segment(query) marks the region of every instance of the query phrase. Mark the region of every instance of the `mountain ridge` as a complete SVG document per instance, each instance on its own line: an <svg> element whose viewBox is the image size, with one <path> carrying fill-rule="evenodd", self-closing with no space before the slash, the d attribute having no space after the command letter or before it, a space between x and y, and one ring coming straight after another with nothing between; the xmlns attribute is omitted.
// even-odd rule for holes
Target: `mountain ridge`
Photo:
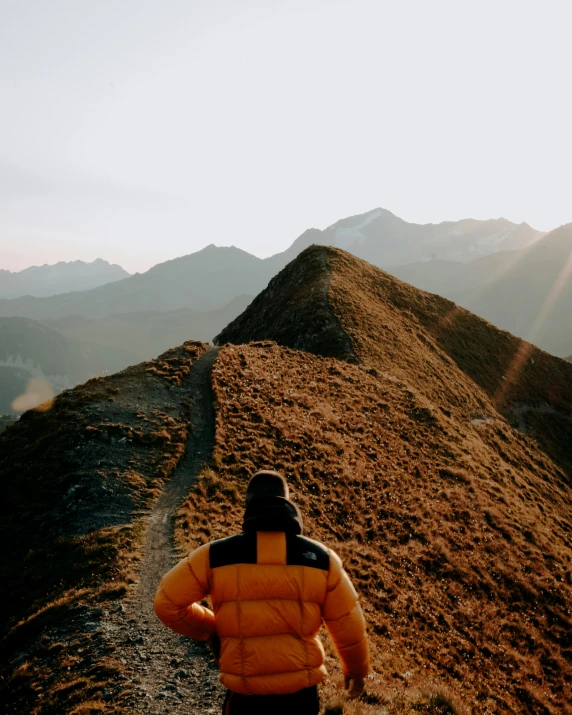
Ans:
<svg viewBox="0 0 572 715"><path fill-rule="evenodd" d="M395 264L397 255L401 262L406 262L414 256L423 256L443 249L443 240L447 246L452 240L459 245L479 241L488 235L486 226L497 221L463 220L471 225L469 230L451 240L448 229L443 236L439 233L440 227L455 226L464 222L443 222L439 224L415 224L406 222L385 209L374 209L364 214L342 219L324 230L312 228L306 230L284 251L262 259L234 246L217 246L210 244L197 252L169 260L154 266L144 273L138 273L109 287L109 294L97 288L82 294L53 296L44 302L30 297L8 301L0 299L0 315L17 315L38 320L59 318L78 311L83 317L100 318L115 312L130 310L174 310L186 307L202 310L216 309L240 293L258 293L276 273L312 243L337 245L340 241L345 244L339 247L351 250L359 257L377 264L386 266ZM543 234L531 228L531 233L523 239L526 244ZM211 282L214 274L220 279L219 289L223 295L219 297ZM197 281L196 291L189 288L189 281ZM210 272L210 281L201 273L205 269ZM395 233L391 233L384 221L388 221ZM217 256L218 264L207 261ZM173 287L177 280L179 293ZM516 230L518 225L507 222ZM411 247L407 241L416 243Z"/></svg>
<svg viewBox="0 0 572 715"><path fill-rule="evenodd" d="M138 274L92 290L61 294L46 298L23 297L12 301L0 301L0 313L28 317L55 329L75 343L80 341L89 369L81 374L81 380L93 374L105 374L154 356L191 334L199 339L208 340L233 316L231 306L236 295L260 292L272 277L311 244L340 243L360 252L368 242L375 243L379 233L367 234L378 222L389 221L406 230L417 225L404 222L388 210L377 208L364 214L345 218L324 230L308 229L285 251L262 260L234 246L218 247L212 243L195 253L158 264L144 274ZM572 303L572 296L563 283L562 294L539 321L539 312L551 294L561 262L565 260L566 240L559 250L563 254L560 258L542 247L557 238L560 228L517 252L499 252L465 263L436 259L421 263L390 267L391 273L415 286L439 293L518 335L526 337L561 356L569 354L572 347L572 334L565 307ZM519 227L501 218L483 222L470 219L422 226L430 235L463 234L477 226L477 234L508 226L517 231ZM503 277L510 279L513 264L525 264L529 255L533 257L528 277L519 276L508 297L502 295ZM550 275L538 296L531 303L533 291L525 287L531 282L537 283L542 271ZM483 294L482 286L495 281L499 284L494 297ZM82 325L73 314L94 322ZM523 286L526 294L515 301L514 297ZM59 373L68 373L63 365Z"/></svg>
<svg viewBox="0 0 572 715"><path fill-rule="evenodd" d="M235 247L229 248L217 248L217 256L222 257L224 261L205 267L205 259L212 251L203 249L196 253L155 266L144 274L137 274L110 284L89 290L57 295L46 298L27 297L11 300L0 300L0 316L7 314L41 320L57 319L75 314L92 319L104 318L115 313L177 310L191 307L199 311L218 310L238 295L260 290L268 279L265 273L262 278L252 274L255 267L261 260ZM213 287L214 278L218 281L217 287Z"/></svg>
<svg viewBox="0 0 572 715"><path fill-rule="evenodd" d="M78 290L82 291L129 277L130 274L117 264L111 264L100 258L90 262L86 262L79 260L67 262L63 261L53 264L44 264L40 266L31 266L20 271L14 272L0 269L0 298L7 299L13 299L26 296L35 297L48 297L52 295Z"/></svg>
<svg viewBox="0 0 572 715"><path fill-rule="evenodd" d="M2 645L3 672L16 712L29 712L40 688L49 713L92 701L101 709L109 696L125 712L160 712L168 693L171 712L183 711L187 689L212 703L213 690L188 671L181 687L163 652L154 657L154 641L142 627L136 644L125 621L146 623L137 583L145 548L144 532L165 480L173 474L192 438L195 400L211 400L214 413L212 451L201 456L205 465L181 507L172 513L175 541L181 552L240 530L244 490L252 471L268 467L283 471L304 514L306 532L340 553L360 595L369 628L373 671L367 699L358 704L361 715L377 715L382 707L398 713L419 712L433 691L475 714L559 715L572 705L572 655L570 651L572 580L571 500L572 464L570 441L572 366L518 340L446 300L415 289L340 249L312 246L286 267L235 321L219 334L210 388L191 395L193 371L209 347L192 341L152 361L72 389L24 416L0 435L0 468L5 489L2 537L18 547L3 564L18 595L1 610L11 630ZM327 666L335 675L322 690L325 703L340 695L334 653L327 645ZM525 402L528 409L511 416L510 409ZM154 668L152 683L141 671ZM491 378L483 371L494 360Z"/></svg>
<svg viewBox="0 0 572 715"><path fill-rule="evenodd" d="M385 271L364 262L347 252L329 247L311 246L277 276L271 280L267 288L256 297L244 312L229 324L215 339L215 344L221 345L227 342L240 343L269 339L285 346L300 349L308 349L308 337L316 334L308 325L326 321L322 309L332 314L332 276L337 277L346 269L359 265L361 283L355 275L354 287L359 290L366 276L370 291L378 292L378 302L383 303L382 292L390 295L388 302L393 305L408 305L407 311L401 318L407 322L410 316L421 322L416 325L428 329L435 344L442 343L457 364L463 364L463 352L447 343L447 333L463 330L464 341L470 341L474 356L485 335L494 336L495 348L486 356L486 363L470 369L470 377L491 396L502 393L502 400L508 399L507 394L513 395L513 399L527 399L529 395L523 388L526 378L515 375L509 376L510 389L504 384L511 362L496 363L500 355L508 352L513 358L521 353L526 353L530 362L521 369L540 371L539 364L550 363L551 369L543 371L543 381L534 385L548 399L555 399L556 393L562 397L564 407L572 410L572 390L567 385L568 377L572 377L562 360L550 355L496 327L443 297L422 291L401 281ZM343 360L349 353L346 342L343 350L336 352L318 342L309 350L325 357L337 357ZM281 312L277 320L272 314L276 301L276 294L284 283L289 287L281 297L288 309ZM280 318L294 331L294 323L304 326L302 346L297 343L298 333L291 335L280 328ZM305 303L301 306L296 303L298 282L305 284ZM562 378L557 379L554 370L564 370ZM321 309L314 313L312 306L317 302ZM556 383L550 389L546 386L551 379ZM332 270L332 262L338 266L338 270ZM346 288L345 295L350 297L351 291ZM296 321L291 320L291 310L296 317ZM373 326L367 333L376 334ZM359 359L354 350L352 360ZM339 326L339 319L331 324ZM471 328L464 327L469 320ZM308 291L308 285L316 287ZM344 330L347 340L350 335Z"/></svg>

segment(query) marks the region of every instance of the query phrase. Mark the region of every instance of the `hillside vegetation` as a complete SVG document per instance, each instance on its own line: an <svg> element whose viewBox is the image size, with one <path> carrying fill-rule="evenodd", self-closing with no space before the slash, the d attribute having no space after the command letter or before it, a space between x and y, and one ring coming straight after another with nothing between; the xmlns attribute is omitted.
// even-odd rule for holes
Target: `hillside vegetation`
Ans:
<svg viewBox="0 0 572 715"><path fill-rule="evenodd" d="M374 639L376 677L386 684L391 674L414 673L423 680L443 682L478 712L560 713L571 706L572 649L569 604L572 596L571 479L569 440L551 441L553 423L525 415L527 435L514 430L505 417L526 400L552 406L554 418L569 437L572 372L569 365L517 340L445 300L420 292L338 250L313 248L288 267L217 340L239 344L223 348L215 371L218 406L216 471L206 475L179 518L190 543L216 535L232 531L229 514L239 514L244 485L253 469L272 466L286 471L314 534L342 552L363 596ZM238 345L266 338L322 355L346 357L351 346L353 364L323 359L270 344ZM210 498L223 492L226 504ZM320 309L311 310L321 290ZM523 351L535 361L520 361Z"/></svg>
<svg viewBox="0 0 572 715"><path fill-rule="evenodd" d="M572 365L497 329L446 300L421 292L341 250L313 246L300 255L216 339L222 347L212 369L215 428L213 452L202 455L202 474L176 513L176 540L181 550L240 530L245 486L252 472L261 468L279 469L287 476L305 516L306 534L339 551L360 593L369 626L374 670L365 699L346 708L350 715L389 713L561 715L572 708L572 493ZM149 690L128 696L146 651L109 640L112 622L125 597L133 596L149 509L183 453L193 418L187 379L206 346L188 342L156 360L63 393L53 403L30 412L0 436L0 475L6 499L2 506L3 540L15 545L3 567L7 638L2 641L3 673L12 713L110 712L187 712L184 699L148 701ZM340 697L339 677L323 688L326 704ZM190 679L185 687L200 694L204 683ZM327 657L333 673L339 673L331 648ZM212 688L202 699L212 703Z"/></svg>
<svg viewBox="0 0 572 715"><path fill-rule="evenodd" d="M2 542L8 546L0 573L3 584L1 613L3 638L0 644L2 696L7 713L72 713L74 704L100 699L107 688L124 677L122 664L113 657L114 645L104 642L100 625L107 611L127 590L139 553L145 528L143 518L183 453L189 430L189 411L185 387L193 362L205 351L202 343L187 343L149 363L145 363L108 378L96 378L23 415L19 422L3 431L0 441L0 470L3 498L0 510Z"/></svg>
<svg viewBox="0 0 572 715"><path fill-rule="evenodd" d="M560 463L572 468L572 440L564 438L570 433L572 408L572 371L568 362L554 357L475 316L446 299L418 290L343 251L322 247L312 247L285 268L252 303L244 313L226 327L215 340L220 344L269 339L286 346L361 364L403 380L431 402L433 408L460 411L462 420L486 419L498 409L512 424L533 437Z"/></svg>

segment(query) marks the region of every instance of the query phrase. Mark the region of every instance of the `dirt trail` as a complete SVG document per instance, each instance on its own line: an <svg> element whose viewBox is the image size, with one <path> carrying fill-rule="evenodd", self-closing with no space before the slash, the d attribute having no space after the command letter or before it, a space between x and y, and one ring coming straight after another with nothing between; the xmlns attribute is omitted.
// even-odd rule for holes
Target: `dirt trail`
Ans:
<svg viewBox="0 0 572 715"><path fill-rule="evenodd" d="M205 462L211 456L214 436L214 414L211 386L211 372L218 353L218 348L211 348L193 365L187 389L191 404L191 419L193 426L185 454L157 502L149 518L139 584L129 599L110 616L107 626L108 636L116 644L118 657L134 675L131 680L135 688L128 700L119 704L127 705L134 713L207 713L220 711L223 691L218 681L218 672L205 646L179 636L162 625L155 616L153 609L153 598L162 575L174 565L178 557L174 549L171 518L179 504L187 494Z"/></svg>

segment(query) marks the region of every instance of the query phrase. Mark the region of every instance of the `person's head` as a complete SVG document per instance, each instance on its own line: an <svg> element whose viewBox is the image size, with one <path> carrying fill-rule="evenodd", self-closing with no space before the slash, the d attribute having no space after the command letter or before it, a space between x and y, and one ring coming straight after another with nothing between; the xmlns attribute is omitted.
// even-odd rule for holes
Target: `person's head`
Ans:
<svg viewBox="0 0 572 715"><path fill-rule="evenodd" d="M255 497L278 497L289 498L289 488L286 479L277 472L268 470L263 470L258 472L250 479L246 493L246 506Z"/></svg>

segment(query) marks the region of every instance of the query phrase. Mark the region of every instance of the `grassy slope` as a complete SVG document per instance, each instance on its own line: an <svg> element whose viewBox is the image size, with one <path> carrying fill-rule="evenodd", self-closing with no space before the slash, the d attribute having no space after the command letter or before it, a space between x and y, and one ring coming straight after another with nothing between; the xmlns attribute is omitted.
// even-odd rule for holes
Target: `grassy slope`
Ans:
<svg viewBox="0 0 572 715"><path fill-rule="evenodd" d="M572 426L572 368L568 362L552 356L492 325L445 299L413 288L375 267L337 249L313 246L285 268L253 302L245 312L231 323L215 340L219 344L271 339L282 345L365 364L402 379L440 409L460 409L466 420L498 411L534 439L546 453L570 475L572 471L572 441L569 437Z"/></svg>
<svg viewBox="0 0 572 715"><path fill-rule="evenodd" d="M306 514L307 532L340 552L363 598L372 640L378 693L386 694L403 681L403 673L414 673L419 685L444 684L478 712L535 712L560 713L571 704L570 619L567 609L572 595L569 494L557 487L547 490L547 483L557 484L553 467L538 453L530 452L523 464L519 439L501 419L489 427L461 427L445 415L432 414L407 386L388 377L378 378L357 367L277 347L226 347L215 366L215 388L218 407L215 464L217 470L206 474L180 514L179 524L189 546L239 530L243 494L249 474L266 466L283 470L293 486L293 496Z"/></svg>
<svg viewBox="0 0 572 715"><path fill-rule="evenodd" d="M217 402L216 471L206 473L179 516L180 533L187 547L240 530L243 490L252 471L266 466L283 470L293 486L293 496L306 514L307 532L340 552L363 598L372 640L377 684L372 687L382 699L404 683L404 673L413 686L444 685L478 712L561 712L572 704L568 606L572 595L572 553L568 523L570 516L569 493L557 486L554 467L536 451L523 458L520 438L500 418L491 426L462 427L455 420L428 410L425 402L397 380L368 374L361 368L270 345L224 348L215 367L215 391Z"/></svg>
<svg viewBox="0 0 572 715"><path fill-rule="evenodd" d="M105 709L100 700L105 689L122 678L120 664L113 661L113 653L102 651L97 625L109 603L123 594L139 550L143 533L141 519L183 453L188 431L188 407L179 395L193 362L205 350L201 343L188 343L157 358L108 378L96 379L58 396L55 400L27 413L0 436L0 476L2 484L1 530L3 543L11 545L2 564L2 607L1 674L6 711L20 713L90 712Z"/></svg>
<svg viewBox="0 0 572 715"><path fill-rule="evenodd" d="M542 351L535 346L498 329L462 308L438 296L425 293L395 279L382 271L343 252L329 249L326 256L332 272L329 300L343 330L350 338L353 350L361 361L398 376L438 405L453 410L461 420L497 409L516 426L515 413L525 408L524 428L541 448L567 472L569 484L572 476L572 420L572 368L567 362ZM551 415L541 411L548 406L552 411Z"/></svg>
<svg viewBox="0 0 572 715"><path fill-rule="evenodd" d="M551 425L539 419L534 437L521 435L496 411L528 400L551 404L563 413L570 407L570 366L535 349L535 363L511 374L507 370L524 344L444 300L413 289L341 251L312 248L307 252L307 265L293 264L271 285L272 295L261 295L250 309L221 335L219 341L269 337L299 348L312 332L311 299L294 281L302 272L313 281L313 290L324 287L346 355L348 339L358 367L276 347L225 347L215 372L218 403L217 462L222 471L206 475L180 516L181 534L187 533L188 545L238 529L242 491L252 470L266 466L284 469L295 486L295 496L309 517L309 532L341 551L363 595L373 637L380 693L385 697L400 674L413 672L422 683L443 682L476 712L560 713L571 706L572 650L569 605L572 599L572 558L570 473L566 445L545 444ZM317 337L310 349L324 355L335 341L330 334L325 351ZM325 255L332 272L328 275L318 259Z"/></svg>

